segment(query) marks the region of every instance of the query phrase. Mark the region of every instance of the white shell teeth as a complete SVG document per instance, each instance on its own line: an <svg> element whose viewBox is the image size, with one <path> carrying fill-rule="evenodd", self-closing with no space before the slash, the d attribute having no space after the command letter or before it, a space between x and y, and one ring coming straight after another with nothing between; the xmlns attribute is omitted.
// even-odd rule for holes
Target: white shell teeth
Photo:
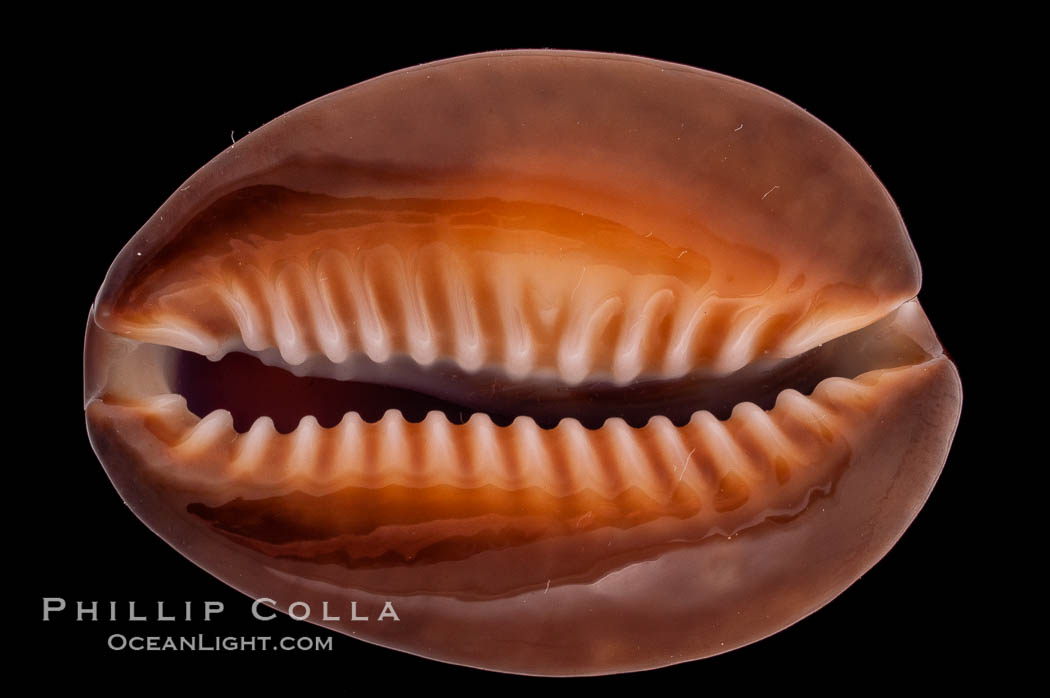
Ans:
<svg viewBox="0 0 1050 698"><path fill-rule="evenodd" d="M311 354L303 333L310 330L303 325L312 318L297 317L296 309L297 297L301 294L309 304L309 299L316 299L315 286L302 283L305 271L295 264L288 264L279 271L276 278L273 298L272 317L277 347L284 361L293 366L301 365ZM316 301L309 305L316 307Z"/></svg>
<svg viewBox="0 0 1050 698"><path fill-rule="evenodd" d="M210 357L220 354L222 347L222 343L219 338L211 335L205 329L178 318L172 318L159 325L151 325L144 327L129 325L122 329L122 334L132 335L136 340L164 345Z"/></svg>
<svg viewBox="0 0 1050 698"><path fill-rule="evenodd" d="M606 433L609 445L608 451L614 461L605 466L619 473L624 482L632 483L644 492L660 492L669 490L668 479L664 470L657 463L653 463L637 437L637 432L622 419L616 418L605 421L603 429Z"/></svg>
<svg viewBox="0 0 1050 698"><path fill-rule="evenodd" d="M768 308L757 306L752 306L741 311L734 316L732 326L714 359L713 366L716 373L730 373L744 367L753 358L756 335L761 328L768 315Z"/></svg>
<svg viewBox="0 0 1050 698"><path fill-rule="evenodd" d="M241 479L251 477L262 478L267 457L274 441L279 436L270 417L261 417L254 422L248 432L239 438L236 445L229 469L231 476L235 479Z"/></svg>
<svg viewBox="0 0 1050 698"><path fill-rule="evenodd" d="M870 406L870 388L864 382L866 376L862 376L855 380L839 377L828 378L818 384L813 393L813 399L826 406L832 406L838 409L846 409L864 411Z"/></svg>
<svg viewBox="0 0 1050 698"><path fill-rule="evenodd" d="M734 472L742 476L761 475L761 472L747 472L755 467L754 463L744 452L737 441L727 429L726 423L715 418L711 413L705 411L695 413L690 421L688 428L695 430L699 441L709 449L711 454L719 454L714 460L718 461L722 468L719 474L726 472Z"/></svg>
<svg viewBox="0 0 1050 698"><path fill-rule="evenodd" d="M827 420L826 412L819 403L793 389L787 389L778 394L776 401L776 406L786 413L806 422L815 425L824 424Z"/></svg>
<svg viewBox="0 0 1050 698"><path fill-rule="evenodd" d="M319 460L319 453L321 446L322 429L314 416L308 415L303 417L291 436L291 443L288 461L289 466L287 472L288 476L294 479L305 479L309 477Z"/></svg>
<svg viewBox="0 0 1050 698"><path fill-rule="evenodd" d="M174 444L175 448L185 453L196 454L208 451L223 442L232 442L236 437L233 427L233 421L231 413L227 410L222 409L211 412L197 423L181 440Z"/></svg>
<svg viewBox="0 0 1050 698"><path fill-rule="evenodd" d="M693 366L693 360L694 340L712 305L719 300L712 296L703 299L696 305L682 304L677 310L670 340L664 359L663 371L666 377L679 377L689 372Z"/></svg>
<svg viewBox="0 0 1050 698"><path fill-rule="evenodd" d="M698 412L681 428L663 416L653 417L645 427L633 428L620 419L608 419L601 429L587 430L576 419L563 419L554 429L541 429L532 418L519 417L508 427L498 427L484 414L476 413L464 424L453 424L440 412L430 412L421 423L410 423L396 410L388 410L378 422L368 423L351 412L333 429L322 428L312 416L304 417L292 433L279 434L268 416L256 420L246 434L235 433L229 411L217 410L195 422L179 396L161 395L140 402L132 409L169 423L172 460L161 473L187 484L225 485L247 495L270 496L295 489L318 495L347 487L380 487L393 484L415 487L442 485L469 488L492 485L509 491L537 487L558 497L589 490L610 500L629 489L638 489L656 501L669 502L677 493L690 492L715 500L728 475L758 499L772 497L771 490L821 478L847 447L841 434L853 425L870 420L880 383L867 375L857 380L835 378L823 381L809 398L789 389L780 395L773 410L765 411L750 403L737 404L729 420L720 421L707 412ZM783 468L808 473L802 477L784 477ZM880 372L892 376L907 369Z"/></svg>
<svg viewBox="0 0 1050 698"><path fill-rule="evenodd" d="M509 430L509 445L514 454L513 461L507 463L503 470L505 479L500 485L507 489L521 489L553 478L544 477L550 462L550 456L546 449L542 431L532 418L519 416L511 424ZM548 486L556 484L548 481ZM560 488L553 491L561 492Z"/></svg>
<svg viewBox="0 0 1050 698"><path fill-rule="evenodd" d="M409 355L419 364L425 366L430 365L439 358L440 348L437 343L434 331L430 324L431 320L425 312L424 292L418 285L418 279L410 279L406 277L404 282L409 291L406 297L406 312L409 319L406 329Z"/></svg>
<svg viewBox="0 0 1050 698"><path fill-rule="evenodd" d="M363 351L372 360L378 363L385 362L389 357L392 351L390 340L378 311L378 301L374 286L365 276L366 264L359 254L348 262L349 272L346 277L353 305L356 311L356 327Z"/></svg>
<svg viewBox="0 0 1050 698"><path fill-rule="evenodd" d="M253 351L262 351L268 347L267 337L263 331L264 325L260 305L252 301L252 288L265 289L267 285L261 272L253 267L245 269L248 279L238 277L231 280L224 296L228 307L238 326L242 340L246 347ZM249 280L252 286L246 285Z"/></svg>
<svg viewBox="0 0 1050 698"><path fill-rule="evenodd" d="M556 376L570 385L592 380L625 384L638 378L671 379L699 369L722 374L737 370L771 348L783 356L784 338L794 333L809 342L814 324L783 322L783 318L796 318L805 307L778 288L764 295L726 298L706 286L694 287L667 274L632 275L617 267L594 264L572 274L572 262L552 259L549 270L519 255L472 253L437 242L404 249L372 242L370 247L315 249L307 260L292 258L269 264L247 257L233 266L199 271L196 282L166 296L163 308L150 323L130 326L127 334L215 357L239 347L262 355L274 348L288 366L300 366L322 356L337 366L364 356L379 364L401 355L425 366L446 358L467 371L499 369L516 379ZM200 306L210 308L210 331L189 320ZM782 324L771 337L766 327L779 317Z"/></svg>
<svg viewBox="0 0 1050 698"><path fill-rule="evenodd" d="M734 407L732 418L741 425L741 429L752 434L756 442L769 460L778 455L791 463L799 463L804 457L803 451L794 443L790 440L775 422L771 419L770 414L752 403L740 403Z"/></svg>
<svg viewBox="0 0 1050 698"><path fill-rule="evenodd" d="M592 310L585 306L581 306L569 328L563 335L558 355L558 365L562 380L572 385L580 383L590 374L593 363L592 353L596 346L601 335L610 321L622 309L623 301L618 297L612 297L604 300Z"/></svg>
<svg viewBox="0 0 1050 698"><path fill-rule="evenodd" d="M655 435L654 444L661 454L663 462L667 463L671 468L670 478L672 491L683 484L695 488L703 488L702 474L697 465L700 461L693 458L696 454L696 447L684 439L685 434L675 427L670 420L662 416L657 416L650 420L648 427Z"/></svg>
<svg viewBox="0 0 1050 698"><path fill-rule="evenodd" d="M512 379L519 380L526 377L535 364L535 342L522 314L521 306L524 294L520 279L511 275L505 275L500 279L496 279L493 286L504 337L504 369Z"/></svg>
<svg viewBox="0 0 1050 698"><path fill-rule="evenodd" d="M188 412L187 401L185 397L179 394L173 393L166 393L147 397L142 401L149 411L157 414L174 415L182 414Z"/></svg>
<svg viewBox="0 0 1050 698"><path fill-rule="evenodd" d="M355 411L345 414L334 430L334 445L332 458L325 464L318 465L318 477L319 481L340 482L352 477L360 458L361 446L365 439L365 430L370 427Z"/></svg>
<svg viewBox="0 0 1050 698"><path fill-rule="evenodd" d="M350 355L351 349L348 339L348 332L336 310L341 288L346 270L344 256L325 249L319 256L317 263L317 286L323 320L319 325L324 331L319 330L319 341L323 352L330 361L337 364L346 361ZM259 349L248 347L254 350Z"/></svg>
<svg viewBox="0 0 1050 698"><path fill-rule="evenodd" d="M442 412L431 411L422 422L423 436L421 441L425 464L422 471L430 478L439 482L446 482L461 487L470 487L472 483L471 474L455 466L460 461L457 444L452 425Z"/></svg>
<svg viewBox="0 0 1050 698"><path fill-rule="evenodd" d="M612 373L616 383L625 384L638 377L646 367L645 340L654 334L656 327L663 317L673 309L675 295L673 291L665 288L643 296L637 293L625 315L626 325L620 335L613 360Z"/></svg>
<svg viewBox="0 0 1050 698"><path fill-rule="evenodd" d="M467 371L475 371L482 367L485 357L485 347L483 341L483 332L480 326L477 307L478 298L466 284L465 279L469 278L467 269L463 267L450 254L444 267L445 273L445 285L448 295L448 306L451 311L455 342L455 354L457 363Z"/></svg>

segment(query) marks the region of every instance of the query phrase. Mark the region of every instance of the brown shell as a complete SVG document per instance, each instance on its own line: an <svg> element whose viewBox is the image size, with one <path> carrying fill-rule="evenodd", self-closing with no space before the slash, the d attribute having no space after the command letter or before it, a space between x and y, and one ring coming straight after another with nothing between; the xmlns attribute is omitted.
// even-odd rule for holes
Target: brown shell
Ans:
<svg viewBox="0 0 1050 698"><path fill-rule="evenodd" d="M717 654L776 632L828 602L884 555L920 509L941 470L959 415L962 388L917 302L919 265L894 203L863 161L840 137L800 108L758 87L698 69L627 56L555 51L516 51L461 57L400 71L325 96L275 120L230 147L187 181L128 243L109 271L89 318L85 354L85 405L91 442L115 485L138 516L191 560L254 598L340 607L396 605L400 621L328 625L372 642L459 664L530 674L595 674L646 668ZM225 408L197 415L182 395L183 351L219 358L245 352L302 377L378 382L432 393L475 409L466 420L431 410L421 422L394 408L372 420L350 410L335 424L309 415L285 429L268 415L243 424ZM521 401L525 394L552 410L551 424L525 415L503 423L487 412ZM592 424L575 412L615 401L638 403ZM671 397L707 406L672 421L660 409ZM763 385L771 400L737 398Z"/></svg>

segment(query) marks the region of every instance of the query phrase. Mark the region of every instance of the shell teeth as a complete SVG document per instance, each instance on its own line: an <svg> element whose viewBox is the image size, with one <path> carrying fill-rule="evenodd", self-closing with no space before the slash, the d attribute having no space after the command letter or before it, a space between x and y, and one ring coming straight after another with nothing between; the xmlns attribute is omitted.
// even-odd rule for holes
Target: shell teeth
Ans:
<svg viewBox="0 0 1050 698"><path fill-rule="evenodd" d="M316 280L321 311L325 317L323 324L325 330L320 338L322 351L329 360L337 364L346 361L350 354L351 348L348 339L348 330L343 324L337 311L340 286L343 278L345 257L331 250L323 250L318 259L316 269Z"/></svg>
<svg viewBox="0 0 1050 698"><path fill-rule="evenodd" d="M173 465L159 467L165 476L247 496L271 496L295 490L321 495L347 487L381 487L394 484L420 488L440 484L469 489L489 484L510 491L536 487L560 497L587 490L609 499L636 487L657 502L668 502L681 497L720 512L745 505L787 508L815 483L824 482L847 446L841 434L852 425L868 421L884 376L896 373L889 369L865 380L827 379L819 384L810 398L792 390L783 391L769 412L747 402L737 405L729 419L720 421L708 412L697 412L685 426L677 427L663 415L651 418L645 427L633 428L619 418L608 419L600 430L587 430L576 419L565 418L554 429L542 429L530 417L519 417L507 427L499 427L484 413L475 413L463 424L452 423L442 412L429 412L421 423L409 423L398 410L388 410L377 423L364 422L357 413L347 413L335 428L322 428L313 416L304 417L292 433L279 434L268 416L256 420L246 434L236 434L229 411L219 409L194 422L185 410L185 401L177 395L160 395L139 402L135 408L170 425L154 433L171 447Z"/></svg>
<svg viewBox="0 0 1050 698"><path fill-rule="evenodd" d="M417 323L409 326L408 334L409 354L418 365L425 366L430 365L439 358L439 348L435 340L434 335L427 323L425 316L420 315ZM413 312L418 312L418 308L414 308Z"/></svg>
<svg viewBox="0 0 1050 698"><path fill-rule="evenodd" d="M778 395L774 412L783 418L781 429L785 430L794 429L798 436L794 441L802 444L807 453L819 450L822 446L835 438L835 415L815 400L801 394L794 390L787 390Z"/></svg>
<svg viewBox="0 0 1050 698"><path fill-rule="evenodd" d="M262 469L263 464L271 445L278 435L271 417L265 416L255 420L247 433L237 439L237 445L235 449L230 468L232 473L246 475Z"/></svg>
<svg viewBox="0 0 1050 698"><path fill-rule="evenodd" d="M462 428L464 447L460 470L461 481L466 480L476 483L483 480L494 464L506 462L500 437L500 428L494 424L489 416L482 413L474 413ZM497 484L501 484L496 477L488 475ZM505 472L501 468L498 473Z"/></svg>
<svg viewBox="0 0 1050 698"><path fill-rule="evenodd" d="M520 280L511 275L505 275L494 280L493 288L504 336L504 367L509 376L517 380L525 377L533 367L535 362L535 343L521 312L521 303L523 296Z"/></svg>
<svg viewBox="0 0 1050 698"><path fill-rule="evenodd" d="M319 479L323 478L330 482L339 482L347 480L353 476L355 467L360 457L361 447L366 437L366 427L370 426L355 412L348 412L334 429L334 443L333 455L328 463L319 466L320 475ZM362 479L370 475L369 471L362 468L358 471Z"/></svg>
<svg viewBox="0 0 1050 698"><path fill-rule="evenodd" d="M769 412L763 410L753 403L741 403L734 407L732 419L740 424L742 430L749 432L754 438L755 442L765 454L768 460L772 460L778 456L784 458L787 462L796 464L801 462L804 458L804 454L771 417Z"/></svg>
<svg viewBox="0 0 1050 698"><path fill-rule="evenodd" d="M184 453L196 455L214 448L224 442L232 441L234 432L232 415L228 410L220 409L208 414L202 419L180 440L174 444L174 448Z"/></svg>
<svg viewBox="0 0 1050 698"><path fill-rule="evenodd" d="M785 310L773 296L725 298L705 286L693 288L667 275L630 275L620 270L593 264L568 283L559 269L546 276L506 257L477 255L434 242L403 250L373 241L370 245L314 250L305 261L293 255L268 263L246 251L236 260L197 270L196 280L166 295L148 324L116 319L122 333L211 356L240 347L262 354L273 348L289 366L299 366L321 355L337 366L363 354L378 364L402 354L425 366L447 357L466 371L497 367L516 379L555 374L569 385L593 379L625 384L640 377L675 378L702 367L724 374L738 369L771 347L781 354L788 336L799 350L822 325L791 323L766 338L768 321ZM192 320L202 306L217 314L202 325Z"/></svg>
<svg viewBox="0 0 1050 698"><path fill-rule="evenodd" d="M291 478L308 478L313 472L315 465L319 460L319 454L321 442L322 429L314 416L308 415L302 418L296 429L292 432L287 474Z"/></svg>
<svg viewBox="0 0 1050 698"><path fill-rule="evenodd" d="M561 456L560 452L551 452L557 446L549 442L543 431L531 417L517 417L509 427L508 444L514 456L504 462L504 487L511 489L519 489L536 485L555 493L562 494L567 492L566 487L569 481L569 474L554 465L560 460L551 456Z"/></svg>
<svg viewBox="0 0 1050 698"><path fill-rule="evenodd" d="M306 285L301 283L296 272L298 266L290 263L277 273L272 301L274 331L277 347L283 360L294 367L305 362L310 353L303 332L308 331L301 318L297 317L295 305L300 289L304 296L311 297Z"/></svg>
<svg viewBox="0 0 1050 698"><path fill-rule="evenodd" d="M457 363L468 371L475 371L481 367L485 358L485 348L476 305L477 295L472 293L464 281L467 277L467 273L453 257L449 262L445 265L446 275L445 284L448 291L448 302L453 322Z"/></svg>
<svg viewBox="0 0 1050 698"><path fill-rule="evenodd" d="M576 419L565 419L558 425L564 436L565 463L572 469L572 480L566 484L577 483L577 487L594 491L609 499L615 497L636 482L625 473L622 464L613 462L608 456L609 452L608 444L609 436L584 428Z"/></svg>
<svg viewBox="0 0 1050 698"><path fill-rule="evenodd" d="M617 345L613 363L612 373L616 383L625 384L633 380L644 370L646 361L644 342L646 337L650 336L658 323L673 307L675 296L674 291L664 288L650 294L641 307L628 310L626 316L632 318L621 333Z"/></svg>
<svg viewBox="0 0 1050 698"><path fill-rule="evenodd" d="M383 416L376 424L377 430L376 439L377 443L376 456L377 463L381 463L383 473L393 479L400 482L412 482L414 478L412 470L416 465L412 456L408 451L408 447L411 443L408 423L403 417L399 410L390 409L385 412Z"/></svg>
<svg viewBox="0 0 1050 698"><path fill-rule="evenodd" d="M840 377L832 377L824 380L815 387L812 398L825 407L836 409L850 409L864 413L870 412L872 407L871 392L858 380L852 380Z"/></svg>
<svg viewBox="0 0 1050 698"><path fill-rule="evenodd" d="M824 410L813 400L794 389L787 389L778 394L776 401L776 406L786 413L810 422L817 423L824 421L825 417Z"/></svg>
<svg viewBox="0 0 1050 698"><path fill-rule="evenodd" d="M703 323L710 305L716 300L713 296L702 300L694 306L684 305L680 306L675 316L675 327L672 331L671 339L664 357L664 373L669 377L678 377L686 374L692 367L692 361L694 342L698 332Z"/></svg>
<svg viewBox="0 0 1050 698"><path fill-rule="evenodd" d="M645 492L659 492L670 491L670 483L665 471L651 459L637 437L636 431L621 418L613 418L606 421L603 427L614 462L608 466L619 473L621 481L634 483Z"/></svg>
<svg viewBox="0 0 1050 698"><path fill-rule="evenodd" d="M350 272L347 276L351 298L356 311L356 328L365 354L373 361L381 363L388 359L392 351L389 338L378 312L378 302L374 285L366 280L364 273L366 266L359 255L349 263Z"/></svg>
<svg viewBox="0 0 1050 698"><path fill-rule="evenodd" d="M268 344L264 330L264 321L258 304L252 301L251 284L260 289L265 286L265 281L259 278L263 275L256 269L252 267L245 270L245 276L231 278L227 284L216 284L216 289L238 328L242 341L247 348L253 351L261 351L267 348Z"/></svg>
<svg viewBox="0 0 1050 698"><path fill-rule="evenodd" d="M176 317L172 317L157 325L141 326L130 323L121 326L121 333L131 335L141 341L165 345L207 356L214 356L220 353L222 348L222 342L216 337L208 333L205 329L190 322Z"/></svg>
<svg viewBox="0 0 1050 698"><path fill-rule="evenodd" d="M729 432L725 422L718 420L710 413L705 411L694 414L688 426L697 432L698 440L704 444L712 461L716 465L719 475L723 476L727 471L743 475L750 469L756 469L755 464L750 461L738 443ZM750 472L750 475L761 476L763 472Z"/></svg>
<svg viewBox="0 0 1050 698"><path fill-rule="evenodd" d="M166 393L147 397L142 400L143 404L149 411L159 415L166 414L173 415L188 412L188 407L186 398L182 395L174 393Z"/></svg>
<svg viewBox="0 0 1050 698"><path fill-rule="evenodd" d="M589 311L583 310L578 312L563 336L558 355L558 366L561 378L570 385L579 384L592 373L592 353L602 333L613 318L623 308L623 300L617 296L605 299Z"/></svg>
<svg viewBox="0 0 1050 698"><path fill-rule="evenodd" d="M726 341L721 344L713 364L716 372L727 374L738 370L748 364L754 356L756 335L763 325L768 315L769 309L761 306L752 306L743 310L734 317L732 326L727 335Z"/></svg>
<svg viewBox="0 0 1050 698"><path fill-rule="evenodd" d="M829 271L799 272L812 261L790 258L769 265L765 250L734 251L697 236L697 249L671 248L650 230L644 236L611 221L553 213L522 201L423 202L317 198L258 192L266 210L237 211L244 219L214 221L199 243L99 309L100 326L111 332L213 356L235 348L281 357L286 364L299 367L323 356L336 365L410 358L423 367L447 359L466 371L503 370L516 379L560 377L565 383L670 379L693 372L725 375L762 356L788 358L885 315L894 299L844 285ZM269 234L279 220L283 234Z"/></svg>
<svg viewBox="0 0 1050 698"><path fill-rule="evenodd" d="M657 416L650 419L646 429L651 431L655 437L654 441L662 456L662 461L669 472L665 473L674 490L684 484L694 488L702 488L703 484L699 479L701 474L694 459L696 447L683 439L684 435L667 417Z"/></svg>

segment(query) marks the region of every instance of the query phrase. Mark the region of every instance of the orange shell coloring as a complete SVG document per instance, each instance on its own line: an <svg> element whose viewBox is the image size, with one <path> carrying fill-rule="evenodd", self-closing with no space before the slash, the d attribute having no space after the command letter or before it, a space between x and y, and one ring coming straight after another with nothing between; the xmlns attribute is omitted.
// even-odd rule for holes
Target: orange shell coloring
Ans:
<svg viewBox="0 0 1050 698"><path fill-rule="evenodd" d="M702 70L629 56L561 51L513 51L455 58L396 72L311 101L243 138L194 174L133 237L112 264L90 313L85 345L85 407L90 441L114 485L139 518L193 562L251 597L311 606L312 620L371 642L447 662L525 674L602 674L657 667L728 651L785 628L834 598L885 554L917 514L941 471L961 410L961 384L917 300L920 266L896 206L866 164L835 132L788 101L753 85ZM349 602L376 610L390 604L398 617L350 624ZM321 620L325 602L342 618Z"/></svg>

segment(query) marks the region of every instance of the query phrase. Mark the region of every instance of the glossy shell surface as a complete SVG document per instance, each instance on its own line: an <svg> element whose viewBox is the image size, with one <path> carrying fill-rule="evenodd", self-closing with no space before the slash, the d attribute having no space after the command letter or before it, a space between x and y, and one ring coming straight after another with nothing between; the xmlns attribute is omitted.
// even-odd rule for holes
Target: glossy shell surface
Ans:
<svg viewBox="0 0 1050 698"><path fill-rule="evenodd" d="M916 515L940 473L959 417L962 387L918 303L920 267L896 206L866 164L836 133L798 107L759 87L699 69L628 56L558 51L515 51L453 58L392 73L309 102L238 141L192 176L134 236L111 266L89 317L85 350L85 406L90 439L108 475L137 516L189 559L251 597L309 604L320 623L320 608L396 608L398 620L324 623L365 640L447 662L526 674L577 675L646 669L722 653L783 629L831 600L884 555Z"/></svg>

